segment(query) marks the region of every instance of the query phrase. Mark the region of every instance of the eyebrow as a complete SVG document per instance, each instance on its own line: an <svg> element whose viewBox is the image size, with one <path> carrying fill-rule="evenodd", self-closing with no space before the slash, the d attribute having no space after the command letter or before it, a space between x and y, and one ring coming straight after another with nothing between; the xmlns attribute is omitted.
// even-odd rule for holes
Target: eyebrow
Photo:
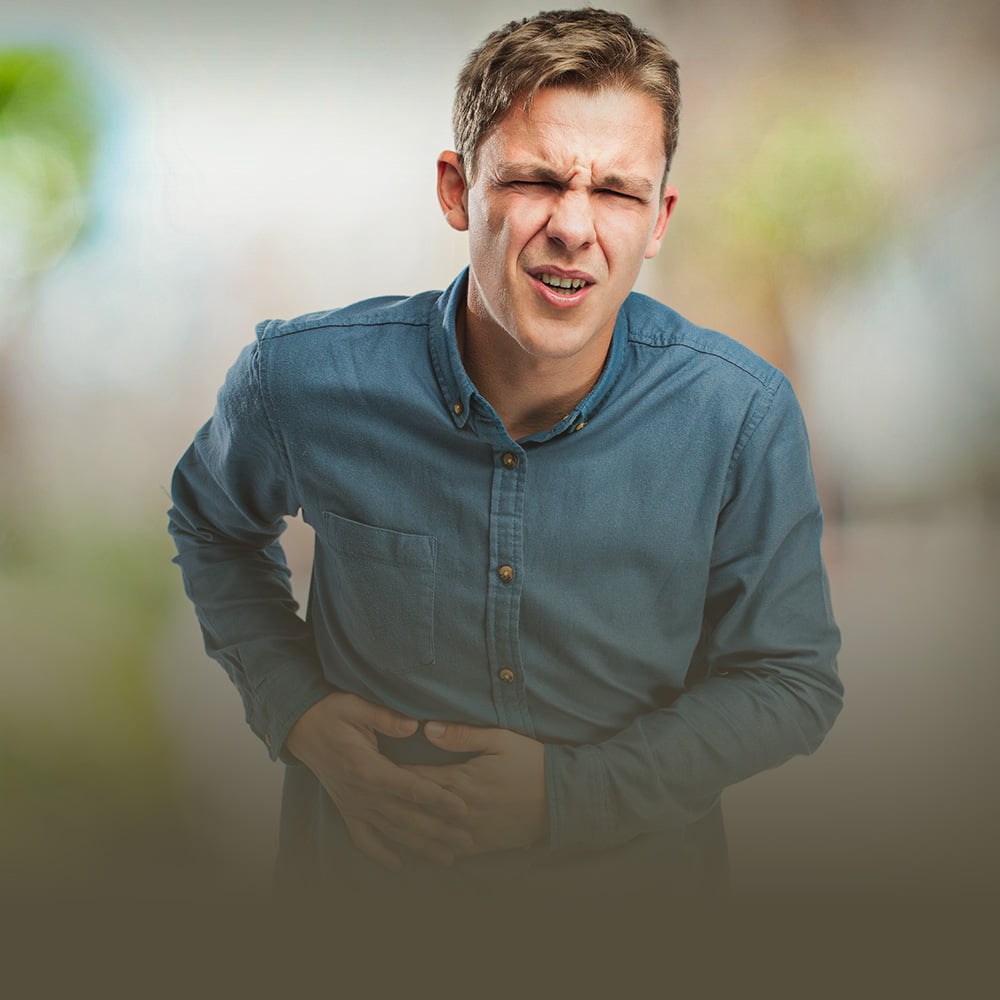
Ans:
<svg viewBox="0 0 1000 1000"><path fill-rule="evenodd" d="M496 170L497 178L503 178L513 174L528 179L561 185L565 184L565 178L544 164L528 161L523 162L513 161L506 161L499 164ZM608 188L617 190L648 200L654 195L654 186L647 178L636 175L618 174L609 174L601 176L595 183L594 187L600 189Z"/></svg>

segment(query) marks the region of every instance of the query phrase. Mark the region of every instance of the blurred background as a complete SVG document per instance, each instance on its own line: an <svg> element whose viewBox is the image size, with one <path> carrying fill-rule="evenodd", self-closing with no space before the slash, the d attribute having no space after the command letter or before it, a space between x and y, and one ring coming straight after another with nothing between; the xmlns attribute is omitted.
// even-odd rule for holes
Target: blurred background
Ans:
<svg viewBox="0 0 1000 1000"><path fill-rule="evenodd" d="M170 470L212 408L217 385L258 321L345 304L370 295L445 287L465 261L464 240L441 221L433 190L436 154L449 146L453 80L466 53L497 25L538 11L526 2L334 2L7 0L0 22L0 889L24 894L118 888L157 895L208 885L251 895L268 889L282 775L244 725L239 699L221 669L205 657L164 526ZM639 289L746 343L789 372L808 416L827 517L827 559L844 642L845 713L817 755L757 777L725 793L735 886L747 894L991 896L1000 888L997 723L1000 664L1000 354L995 251L1000 173L1000 105L997 101L1000 8L989 2L764 0L752 3L621 2L616 5L665 40L681 65L685 110L673 180L682 195L662 254L647 265ZM308 530L292 525L288 544L304 596L309 554Z"/></svg>

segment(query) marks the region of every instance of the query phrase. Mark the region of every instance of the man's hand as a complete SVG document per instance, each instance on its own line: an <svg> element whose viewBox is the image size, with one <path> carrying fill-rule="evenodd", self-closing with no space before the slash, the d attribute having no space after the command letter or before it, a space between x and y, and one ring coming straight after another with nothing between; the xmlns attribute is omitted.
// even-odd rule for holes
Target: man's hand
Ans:
<svg viewBox="0 0 1000 1000"><path fill-rule="evenodd" d="M382 835L441 865L450 865L457 853L468 854L475 848L472 836L461 825L469 810L462 798L441 784L397 766L379 752L376 733L394 737L408 737L418 730L418 721L346 693L332 693L309 708L292 727L286 742L288 749L314 773L337 806L354 844L373 861L390 870L399 870L403 863L382 841Z"/></svg>
<svg viewBox="0 0 1000 1000"><path fill-rule="evenodd" d="M534 845L548 836L548 812L544 765L544 744L509 730L494 728L477 728L462 724L430 722L424 726L424 734L432 744L452 752L474 752L479 755L460 764L436 766L406 766L407 771L430 780L460 797L469 809L461 823L472 835L474 846L462 854L473 854L514 849Z"/></svg>

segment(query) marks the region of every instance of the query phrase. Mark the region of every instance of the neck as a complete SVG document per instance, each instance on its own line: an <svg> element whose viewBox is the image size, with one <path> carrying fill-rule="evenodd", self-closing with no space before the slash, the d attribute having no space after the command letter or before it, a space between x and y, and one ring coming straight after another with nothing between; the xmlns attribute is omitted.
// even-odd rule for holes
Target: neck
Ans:
<svg viewBox="0 0 1000 1000"><path fill-rule="evenodd" d="M464 305L457 318L458 348L467 373L479 392L494 408L512 439L517 440L549 429L570 413L595 385L603 370L610 344L610 336L601 351L565 358L549 358L532 355L523 350L505 331L469 321Z"/></svg>

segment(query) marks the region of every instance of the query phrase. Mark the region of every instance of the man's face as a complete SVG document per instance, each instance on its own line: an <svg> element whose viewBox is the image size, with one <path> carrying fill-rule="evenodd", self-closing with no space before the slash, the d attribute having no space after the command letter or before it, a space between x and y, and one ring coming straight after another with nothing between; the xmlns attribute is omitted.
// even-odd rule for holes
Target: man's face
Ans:
<svg viewBox="0 0 1000 1000"><path fill-rule="evenodd" d="M587 358L602 364L613 330L617 311L635 283L643 260L657 254L676 198L675 188L660 189L665 169L661 110L648 95L614 89L592 94L561 86L538 92L527 115L520 103L497 125L478 149L475 178L468 185L454 155L445 153L439 166L439 195L450 224L469 231L470 264L467 321L492 337L508 336L526 353L541 358Z"/></svg>

